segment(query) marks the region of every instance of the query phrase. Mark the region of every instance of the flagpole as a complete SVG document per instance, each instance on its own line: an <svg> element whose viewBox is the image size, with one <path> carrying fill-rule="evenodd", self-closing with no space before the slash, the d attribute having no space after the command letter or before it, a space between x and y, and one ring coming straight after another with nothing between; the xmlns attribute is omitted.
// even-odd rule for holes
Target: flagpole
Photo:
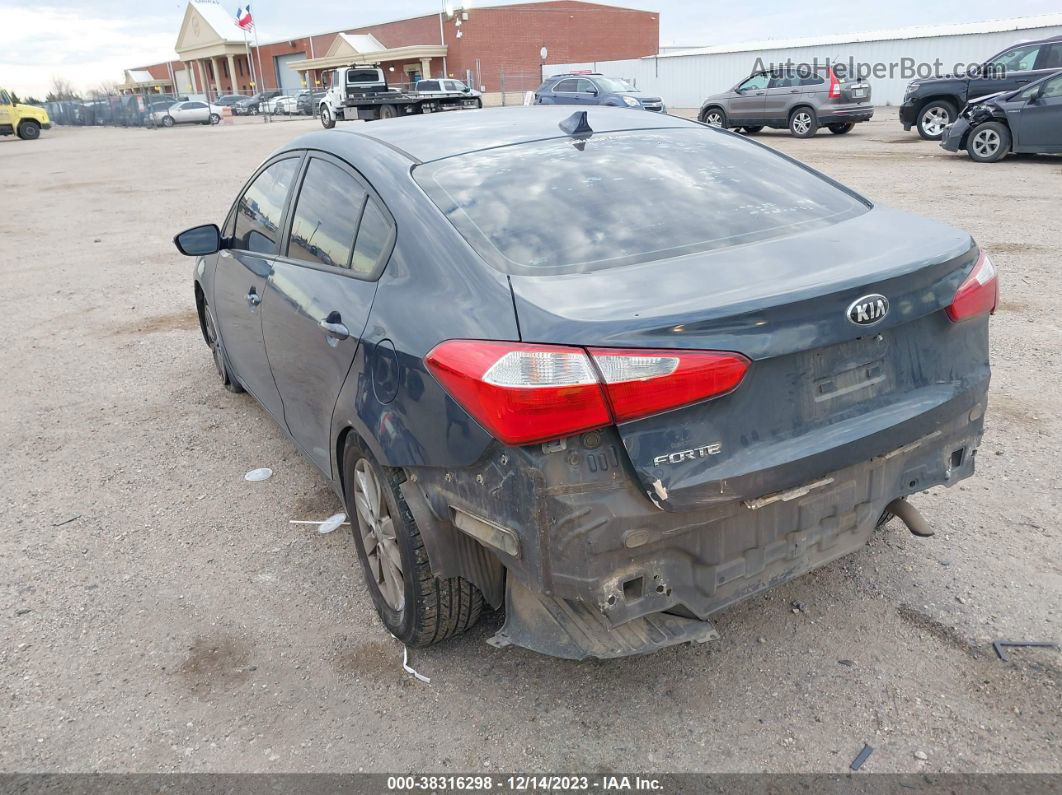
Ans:
<svg viewBox="0 0 1062 795"><path fill-rule="evenodd" d="M262 65L260 48L257 30L257 25L252 16L252 20L251 24L255 39L255 45L257 54L259 70L259 75L262 76L263 84L258 90L260 91L264 90L264 77ZM248 10L250 9L250 5L248 5Z"/></svg>
<svg viewBox="0 0 1062 795"><path fill-rule="evenodd" d="M245 46L249 69L255 93L259 90L254 64L250 49L249 40L246 29L242 28L245 41Z"/></svg>

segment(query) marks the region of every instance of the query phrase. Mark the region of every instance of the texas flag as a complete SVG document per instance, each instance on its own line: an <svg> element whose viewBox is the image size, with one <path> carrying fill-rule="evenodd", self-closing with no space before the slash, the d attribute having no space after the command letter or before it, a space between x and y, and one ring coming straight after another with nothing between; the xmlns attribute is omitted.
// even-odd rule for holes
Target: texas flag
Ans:
<svg viewBox="0 0 1062 795"><path fill-rule="evenodd" d="M238 7L235 19L235 24L243 30L248 31L253 29L253 21L249 3L246 7Z"/></svg>

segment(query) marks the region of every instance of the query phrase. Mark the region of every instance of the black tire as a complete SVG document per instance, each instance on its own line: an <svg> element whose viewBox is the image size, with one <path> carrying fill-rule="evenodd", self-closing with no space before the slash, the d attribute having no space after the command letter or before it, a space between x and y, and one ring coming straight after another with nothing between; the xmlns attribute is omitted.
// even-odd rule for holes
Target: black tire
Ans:
<svg viewBox="0 0 1062 795"><path fill-rule="evenodd" d="M725 111L721 108L717 106L713 106L704 109L699 116L699 121L710 126L714 126L718 127L727 128L727 119Z"/></svg>
<svg viewBox="0 0 1062 795"><path fill-rule="evenodd" d="M215 113L211 113L208 120L210 125L218 125L221 121L221 116Z"/></svg>
<svg viewBox="0 0 1062 795"><path fill-rule="evenodd" d="M419 530L399 488L404 479L403 471L380 466L352 435L347 440L343 458L344 494L355 543L372 600L386 628L406 646L428 646L463 633L478 621L483 607L483 595L474 585L460 577L439 579L432 572ZM382 495L381 508L386 504L393 536L381 536L388 541L376 540L375 533L366 533L366 524L355 498L359 464L362 478L368 471L374 475ZM374 539L377 557L384 558L384 549L397 550L401 560L402 598L396 610L381 589L382 572L377 575L379 563L371 563L365 547L366 538Z"/></svg>
<svg viewBox="0 0 1062 795"><path fill-rule="evenodd" d="M162 126L169 128L174 126L175 120L171 116L167 115L162 118Z"/></svg>
<svg viewBox="0 0 1062 795"><path fill-rule="evenodd" d="M743 128L744 133L749 135L753 135L761 132L765 127L761 125L759 126L747 126Z"/></svg>
<svg viewBox="0 0 1062 795"><path fill-rule="evenodd" d="M388 104L380 106L378 118L381 120L394 118L398 116L398 111L396 106Z"/></svg>
<svg viewBox="0 0 1062 795"><path fill-rule="evenodd" d="M789 131L794 137L801 138L809 138L815 135L819 127L816 113L813 108L806 106L802 106L793 110L789 119Z"/></svg>
<svg viewBox="0 0 1062 795"><path fill-rule="evenodd" d="M35 140L40 137L41 127L39 123L34 120L25 120L19 124L17 133L18 137L24 140Z"/></svg>
<svg viewBox="0 0 1062 795"><path fill-rule="evenodd" d="M328 106L322 106L320 110L320 120L324 129L333 129L335 126L335 120Z"/></svg>
<svg viewBox="0 0 1062 795"><path fill-rule="evenodd" d="M983 163L997 162L1007 156L1010 150L1012 142L1011 135L1008 127L1000 122L992 121L983 123L974 128L968 133L967 142L967 152L970 158L976 162Z"/></svg>
<svg viewBox="0 0 1062 795"><path fill-rule="evenodd" d="M854 123L839 123L837 124L832 124L828 125L828 128L831 133L838 135L848 134L854 127Z"/></svg>
<svg viewBox="0 0 1062 795"><path fill-rule="evenodd" d="M954 104L946 100L933 100L922 107L918 112L918 119L916 125L917 131L922 139L936 141L942 138L945 126L955 121L957 114L957 109Z"/></svg>
<svg viewBox="0 0 1062 795"><path fill-rule="evenodd" d="M216 370L226 390L235 393L243 393L244 389L229 367L223 344L217 334L212 314L208 305L204 299L202 306L202 327L204 336L213 358Z"/></svg>
<svg viewBox="0 0 1062 795"><path fill-rule="evenodd" d="M482 109L483 105L481 98L477 98L476 101L476 106L475 104L476 109Z"/></svg>

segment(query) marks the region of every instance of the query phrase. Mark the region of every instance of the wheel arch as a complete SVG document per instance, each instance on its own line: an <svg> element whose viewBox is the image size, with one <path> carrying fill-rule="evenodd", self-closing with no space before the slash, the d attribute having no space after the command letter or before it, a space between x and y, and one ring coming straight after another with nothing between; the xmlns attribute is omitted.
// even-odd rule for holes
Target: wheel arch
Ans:
<svg viewBox="0 0 1062 795"><path fill-rule="evenodd" d="M194 292L197 314L199 323L199 327L205 343L209 344L209 340L206 329L205 318L205 311L206 300L204 291L200 282L197 278L194 282Z"/></svg>
<svg viewBox="0 0 1062 795"><path fill-rule="evenodd" d="M800 110L805 109L811 111L814 115L815 119L818 120L818 115L814 105L809 102L802 101L789 109L787 116L787 123L791 123L793 116Z"/></svg>
<svg viewBox="0 0 1062 795"><path fill-rule="evenodd" d="M715 103L709 103L704 105L703 105L698 115L698 121L705 124L704 119L710 110L719 110L726 119L726 110L721 104Z"/></svg>

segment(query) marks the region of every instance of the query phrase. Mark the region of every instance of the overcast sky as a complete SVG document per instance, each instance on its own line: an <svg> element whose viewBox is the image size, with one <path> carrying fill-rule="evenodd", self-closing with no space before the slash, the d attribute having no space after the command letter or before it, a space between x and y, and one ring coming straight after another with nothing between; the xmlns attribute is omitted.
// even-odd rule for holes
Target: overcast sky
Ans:
<svg viewBox="0 0 1062 795"><path fill-rule="evenodd" d="M121 81L123 69L174 58L173 48L185 5L184 0L0 0L0 84L21 94L44 96L53 74L64 76L81 89L89 89L103 81ZM1059 11L1059 0L1012 0L1002 5L995 0L965 0L962 4L904 0L874 3L834 0L795 3L790 0L761 0L751 3L680 0L627 0L619 5L661 12L661 45L706 45L786 37L823 35L922 25L988 20L1002 16L1027 16ZM322 32L437 12L439 5L429 0L257 0L252 6L262 39ZM231 0L222 5L235 16L236 0Z"/></svg>

